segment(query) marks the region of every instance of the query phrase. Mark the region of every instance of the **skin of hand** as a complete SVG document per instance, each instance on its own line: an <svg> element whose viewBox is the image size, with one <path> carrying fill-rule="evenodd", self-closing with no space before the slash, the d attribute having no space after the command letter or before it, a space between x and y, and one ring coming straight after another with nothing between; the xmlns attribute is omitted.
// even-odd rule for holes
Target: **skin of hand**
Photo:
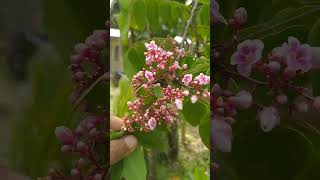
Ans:
<svg viewBox="0 0 320 180"><path fill-rule="evenodd" d="M113 140L110 143L110 163L111 165L119 161L130 154L137 146L138 143L136 137L135 137L132 135L127 135L129 136L125 136L119 139ZM111 130L116 131L120 131L123 122L122 119L119 118L115 116L111 115L110 118L110 126Z"/></svg>

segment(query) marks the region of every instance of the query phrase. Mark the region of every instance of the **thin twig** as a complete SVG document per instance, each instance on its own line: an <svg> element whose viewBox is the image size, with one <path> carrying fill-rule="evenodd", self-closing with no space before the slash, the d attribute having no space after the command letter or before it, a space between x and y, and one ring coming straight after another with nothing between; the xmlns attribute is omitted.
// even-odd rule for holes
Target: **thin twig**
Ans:
<svg viewBox="0 0 320 180"><path fill-rule="evenodd" d="M244 76L236 72L231 71L226 69L224 69L224 71L232 75L237 76L252 82L259 85L267 85L270 83L263 81L258 80L248 77Z"/></svg>
<svg viewBox="0 0 320 180"><path fill-rule="evenodd" d="M184 42L185 42L188 31L189 28L192 22L195 15L195 12L198 6L198 0L193 0L194 4L191 12L190 18L188 19L186 27L185 27L181 43L180 48L183 48Z"/></svg>

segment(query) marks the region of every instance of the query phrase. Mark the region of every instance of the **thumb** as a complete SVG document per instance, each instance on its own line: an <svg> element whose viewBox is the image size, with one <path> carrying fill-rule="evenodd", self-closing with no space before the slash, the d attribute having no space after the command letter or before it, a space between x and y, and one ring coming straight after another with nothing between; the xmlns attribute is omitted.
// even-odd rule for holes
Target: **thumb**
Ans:
<svg viewBox="0 0 320 180"><path fill-rule="evenodd" d="M110 163L111 165L119 161L131 153L137 146L137 140L135 136L130 135L122 138L121 139L113 140L110 143Z"/></svg>

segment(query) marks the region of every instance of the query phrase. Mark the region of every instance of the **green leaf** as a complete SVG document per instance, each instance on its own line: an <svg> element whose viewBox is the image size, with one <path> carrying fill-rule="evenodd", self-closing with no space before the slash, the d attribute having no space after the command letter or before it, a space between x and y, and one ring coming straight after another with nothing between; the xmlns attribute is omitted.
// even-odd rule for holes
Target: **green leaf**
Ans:
<svg viewBox="0 0 320 180"><path fill-rule="evenodd" d="M123 161L119 161L118 163L112 165L110 169L110 179L115 180L120 180L121 178L122 173L123 169Z"/></svg>
<svg viewBox="0 0 320 180"><path fill-rule="evenodd" d="M130 78L143 68L145 67L145 58L144 53L145 49L143 45L144 44L138 44L131 48L127 51L126 57L124 61L124 68L126 75Z"/></svg>
<svg viewBox="0 0 320 180"><path fill-rule="evenodd" d="M113 112L116 116L123 117L128 111L127 102L133 99L132 88L129 79L125 76L124 76L120 79L119 84L119 95L115 97L113 104L113 108L112 108L114 112Z"/></svg>
<svg viewBox="0 0 320 180"><path fill-rule="evenodd" d="M146 180L147 171L143 152L141 148L139 147L138 147L127 157L123 160L123 164L122 177L123 177L127 180Z"/></svg>
<svg viewBox="0 0 320 180"><path fill-rule="evenodd" d="M154 86L153 89L154 94L157 98L161 98L163 95L161 86Z"/></svg>
<svg viewBox="0 0 320 180"><path fill-rule="evenodd" d="M315 24L314 24L309 33L308 38L308 43L313 46L320 46L320 20L319 18Z"/></svg>
<svg viewBox="0 0 320 180"><path fill-rule="evenodd" d="M209 149L210 147L210 136L211 132L210 123L210 119L209 112L206 117L202 119L202 121L200 123L199 128L199 132L201 139L205 146Z"/></svg>
<svg viewBox="0 0 320 180"><path fill-rule="evenodd" d="M199 21L201 25L208 25L209 27L210 23L210 18L207 17L210 17L210 6L209 4L205 4L203 5L202 5L199 11L199 15L198 16L199 20L197 21ZM209 36L209 34L206 35Z"/></svg>
<svg viewBox="0 0 320 180"><path fill-rule="evenodd" d="M165 25L170 25L171 19L170 20L171 16L171 8L170 4L167 0L163 0L160 2L159 9L159 13L161 20L162 18L162 23L167 24Z"/></svg>
<svg viewBox="0 0 320 180"><path fill-rule="evenodd" d="M133 0L119 0L120 8L123 9L128 9L132 4Z"/></svg>
<svg viewBox="0 0 320 180"><path fill-rule="evenodd" d="M207 176L205 170L203 168L197 167L196 167L194 171L194 175L193 179L196 180L209 180L209 176Z"/></svg>
<svg viewBox="0 0 320 180"><path fill-rule="evenodd" d="M308 35L308 43L313 46L320 46L320 19L318 19L316 23L313 26ZM315 96L319 96L320 94L320 72L316 71L315 71L313 72L312 73L312 82L313 92Z"/></svg>
<svg viewBox="0 0 320 180"><path fill-rule="evenodd" d="M43 23L45 32L48 36L49 40L59 52L65 60L69 60L68 59L70 52L76 43L83 42L88 35L95 29L105 29L105 22L109 14L107 8L110 5L104 0L98 0L93 3L83 0L74 1L70 0L47 0L43 1L44 5L43 12Z"/></svg>
<svg viewBox="0 0 320 180"><path fill-rule="evenodd" d="M130 16L131 14L132 18L130 22L130 26L134 29L142 31L145 29L146 23L146 12L145 5L144 1L140 0L136 0L132 6Z"/></svg>
<svg viewBox="0 0 320 180"><path fill-rule="evenodd" d="M147 133L138 131L138 130L133 133L134 136L136 136L140 144L144 147L155 149L162 151L165 149L165 146L164 142L166 142L166 137L164 133L165 132L160 125L156 129Z"/></svg>
<svg viewBox="0 0 320 180"><path fill-rule="evenodd" d="M159 8L158 10L159 1L157 0L145 0L146 10L147 18L149 26L152 32L157 32L160 26L159 19Z"/></svg>
<svg viewBox="0 0 320 180"><path fill-rule="evenodd" d="M183 119L193 126L195 126L199 125L202 120L207 117L207 116L209 112L209 107L203 103L199 101L193 104L189 99L188 101L184 102L182 111Z"/></svg>

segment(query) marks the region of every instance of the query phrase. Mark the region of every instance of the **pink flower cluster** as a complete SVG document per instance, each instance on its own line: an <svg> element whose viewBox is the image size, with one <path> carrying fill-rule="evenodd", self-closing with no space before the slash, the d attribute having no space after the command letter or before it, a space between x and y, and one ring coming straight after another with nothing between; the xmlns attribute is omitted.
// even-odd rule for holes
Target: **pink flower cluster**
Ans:
<svg viewBox="0 0 320 180"><path fill-rule="evenodd" d="M199 100L206 99L210 96L210 92L205 89L210 83L210 77L201 73L193 78L193 75L184 73L187 68L187 64L180 65L179 59L185 56L185 51L176 47L173 41L173 51L168 51L159 46L153 41L150 42L145 44L147 51L145 52L147 68L144 68L135 75L133 76L132 83L133 88L136 98L133 102L128 102L128 106L130 113L124 117L124 121L123 130L132 132L136 129L147 132L156 128L156 126L163 122L170 125L178 118L178 110L183 110L183 103L187 97L192 103L196 103ZM155 89L158 89L158 94L155 94ZM151 99L154 98L150 103L147 99Z"/></svg>

